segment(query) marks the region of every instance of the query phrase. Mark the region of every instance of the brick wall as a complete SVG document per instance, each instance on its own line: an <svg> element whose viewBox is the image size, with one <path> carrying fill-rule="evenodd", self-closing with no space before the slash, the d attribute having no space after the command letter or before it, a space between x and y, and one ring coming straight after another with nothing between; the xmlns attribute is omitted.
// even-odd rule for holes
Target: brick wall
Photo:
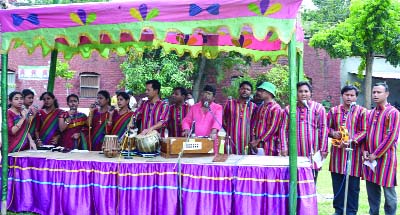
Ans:
<svg viewBox="0 0 400 215"><path fill-rule="evenodd" d="M100 56L99 56L97 52L93 52L91 59L84 59L78 55L71 59L70 64L70 70L76 71L74 79L69 81L73 87L69 89L69 93L74 93L78 95L80 94L80 82L79 75L84 72L94 72L100 74L100 89L104 89L109 91L112 96L117 89L118 82L123 79L123 75L118 65L123 62L123 58L117 56L113 56L106 60ZM18 65L41 66L48 66L50 61L50 56L43 58L41 54L41 50L37 49L32 55L29 55L26 50L22 48L12 49L9 54L9 69L16 72L18 68ZM47 80L22 80L18 79L18 74L16 74L16 89L21 90L27 88L34 89L37 95L35 98L35 104L40 105L43 103L39 101L39 96L47 90ZM56 78L54 91L55 95L58 100L61 107L66 107L66 101L67 92L65 88L65 81L60 78ZM93 98L81 98L80 103L81 108L87 107L96 100ZM62 59L62 54L59 54L59 59Z"/></svg>

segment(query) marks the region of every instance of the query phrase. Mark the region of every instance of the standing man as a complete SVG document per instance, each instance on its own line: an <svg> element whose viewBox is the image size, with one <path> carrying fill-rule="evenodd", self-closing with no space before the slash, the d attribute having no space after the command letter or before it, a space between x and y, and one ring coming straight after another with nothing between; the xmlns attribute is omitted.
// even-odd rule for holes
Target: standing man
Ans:
<svg viewBox="0 0 400 215"><path fill-rule="evenodd" d="M312 86L307 82L299 82L297 85L297 100L298 98L296 115L297 133L297 140L298 156L304 156L312 159L314 154L320 151L322 158L326 158L328 151L328 146L327 123L325 108L321 104L311 100ZM282 125L280 130L282 154L287 156L289 143L289 106L287 106L282 115ZM314 161L312 165L313 170L315 183L316 183L319 169Z"/></svg>
<svg viewBox="0 0 400 215"><path fill-rule="evenodd" d="M395 215L397 208L397 195L394 187L397 185L396 177L397 163L397 157L396 152L399 133L399 111L387 102L387 99L389 95L389 89L387 83L376 83L372 90L372 96L376 106L370 113L368 117L366 144L365 150L363 153L363 158L367 161L377 163L374 170L367 166L364 166L364 176L366 180L366 185L370 209L369 214L374 215L379 214L381 191L383 187L385 201L384 210L386 215Z"/></svg>
<svg viewBox="0 0 400 215"><path fill-rule="evenodd" d="M222 113L223 109L221 105L214 103L215 96L216 92L215 88L209 85L206 85L203 90L200 101L191 107L189 112L183 120L182 124L182 128L184 131L183 135L186 136L189 134L193 123L195 124L194 128L196 128L194 132L196 136L207 136L215 139L217 132L222 126Z"/></svg>
<svg viewBox="0 0 400 215"><path fill-rule="evenodd" d="M168 118L168 113L169 109L168 104L160 99L160 93L161 85L159 81L155 80L150 80L146 82L146 96L149 98L141 104L135 112L133 116L140 121L140 127L141 129L140 134L145 135L151 131L156 130L163 136L162 128L166 127Z"/></svg>
<svg viewBox="0 0 400 215"><path fill-rule="evenodd" d="M338 146L331 145L331 151L329 171L331 171L332 185L334 194L333 205L335 209L335 215L342 215L344 210L344 198L345 188L342 184L346 177L346 172L347 168L350 168L349 174L348 191L348 197L346 209L347 213L353 215L357 214L360 188L360 178L362 174L362 146L364 143L366 135L366 109L356 104L357 98L359 91L355 86L346 86L342 88L341 92L343 104L331 108L328 114L328 136L339 142L341 141L343 134L339 131L341 127L347 129L349 137L349 142L341 142ZM348 166L347 161L351 158L350 162L351 168ZM352 151L347 152L347 148L351 148ZM348 153L352 153L350 157Z"/></svg>
<svg viewBox="0 0 400 215"><path fill-rule="evenodd" d="M280 150L276 141L280 124L280 117L281 109L279 104L274 101L276 89L275 85L269 82L263 82L257 89L256 94L263 102L258 108L253 123L252 128L254 137L251 143L253 150L257 150L257 146L263 146L265 154L271 156L275 156L279 155Z"/></svg>
<svg viewBox="0 0 400 215"><path fill-rule="evenodd" d="M183 137L182 122L183 118L186 116L189 111L190 106L189 104L185 102L187 94L187 92L185 88L181 87L175 87L173 93L171 97L171 101L172 105L169 108L168 129L169 136L174 137Z"/></svg>
<svg viewBox="0 0 400 215"><path fill-rule="evenodd" d="M246 149L250 141L251 135L251 120L256 111L257 106L252 102L250 100L250 96L252 92L253 87L251 83L247 81L243 81L239 86L239 99L229 99L226 103L224 107L223 116L223 126L227 132L228 138L233 141L226 143L231 145L229 148L231 149L233 154L247 154Z"/></svg>

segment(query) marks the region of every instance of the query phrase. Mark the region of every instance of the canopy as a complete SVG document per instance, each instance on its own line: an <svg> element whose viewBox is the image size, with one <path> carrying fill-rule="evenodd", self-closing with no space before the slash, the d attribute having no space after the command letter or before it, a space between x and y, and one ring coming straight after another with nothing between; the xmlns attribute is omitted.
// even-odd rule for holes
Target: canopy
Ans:
<svg viewBox="0 0 400 215"><path fill-rule="evenodd" d="M80 54L85 58L90 58L92 50L98 50L101 56L108 57L112 51L122 56L131 48L135 48L138 53L149 47L155 48L162 47L168 52L174 50L180 55L189 51L194 58L201 53L208 58L216 58L219 52L235 51L251 57L256 61L266 57L275 62L279 56L287 55L287 45L293 34L297 31L298 51L302 50L303 33L300 27L296 22L296 16L302 0L226 0L212 1L208 0L176 1L165 0L151 1L136 0L127 2L90 3L66 5L53 5L41 7L29 7L6 10L0 10L0 15L2 38L2 52L8 52L12 46L17 47L24 45L31 54L37 47L41 47L44 56L56 49L64 54L64 58L69 59L76 54Z"/></svg>

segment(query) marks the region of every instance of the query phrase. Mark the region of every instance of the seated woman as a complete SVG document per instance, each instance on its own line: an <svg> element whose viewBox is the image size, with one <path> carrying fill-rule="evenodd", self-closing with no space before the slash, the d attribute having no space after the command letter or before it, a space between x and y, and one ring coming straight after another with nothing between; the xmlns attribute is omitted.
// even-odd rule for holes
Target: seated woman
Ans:
<svg viewBox="0 0 400 215"><path fill-rule="evenodd" d="M107 127L108 134L113 135L117 135L119 140L122 137L127 130L133 113L129 108L130 96L125 92L119 92L117 95L117 103L119 110L120 111L113 110L110 114L108 122Z"/></svg>
<svg viewBox="0 0 400 215"><path fill-rule="evenodd" d="M87 140L86 140L88 132L87 117L84 113L78 112L79 98L76 94L70 94L67 98L67 105L69 106L70 110L63 113L59 119L59 127L61 132L62 132L60 141L60 145L66 148L73 149L81 149L88 150Z"/></svg>
<svg viewBox="0 0 400 215"><path fill-rule="evenodd" d="M109 113L111 106L111 100L109 92L105 90L100 90L97 95L97 103L90 105L90 111L88 119L89 131L89 138L90 150L97 151L101 151L105 135L106 135L106 125L109 118L110 113ZM100 107L96 107L97 104Z"/></svg>
<svg viewBox="0 0 400 215"><path fill-rule="evenodd" d="M25 150L31 148L36 149L36 146L29 132L30 125L32 120L29 115L28 110L23 108L23 97L22 93L14 91L15 92L10 93L9 97L10 107L7 111L7 115L8 119L7 121L8 131L8 140L9 144L8 151L9 153L13 152L17 152L21 150Z"/></svg>
<svg viewBox="0 0 400 215"><path fill-rule="evenodd" d="M59 137L60 139L60 134L58 122L58 118L63 111L59 107L58 103L53 93L49 92L45 92L40 96L40 100L43 101L43 105L42 109L37 112L36 117L36 129L35 133L36 137L36 142L38 146L45 145L58 145Z"/></svg>

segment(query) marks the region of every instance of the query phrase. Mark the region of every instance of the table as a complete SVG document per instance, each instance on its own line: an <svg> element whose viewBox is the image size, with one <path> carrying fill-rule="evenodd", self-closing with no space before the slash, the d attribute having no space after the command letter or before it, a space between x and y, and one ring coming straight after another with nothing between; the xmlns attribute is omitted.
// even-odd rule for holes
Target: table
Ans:
<svg viewBox="0 0 400 215"><path fill-rule="evenodd" d="M288 157L248 156L231 155L225 163L212 163L212 157L192 158L182 158L182 198L179 198L179 176L177 159L166 159L161 157L151 158L136 157L129 160L122 157L114 158L106 158L97 152L75 153L41 152L26 151L10 154L9 160L9 176L8 209L17 212L28 211L45 214L179 214L181 204L183 214L288 214L289 186ZM298 214L318 214L316 192L312 172L307 159L299 157L298 162Z"/></svg>

